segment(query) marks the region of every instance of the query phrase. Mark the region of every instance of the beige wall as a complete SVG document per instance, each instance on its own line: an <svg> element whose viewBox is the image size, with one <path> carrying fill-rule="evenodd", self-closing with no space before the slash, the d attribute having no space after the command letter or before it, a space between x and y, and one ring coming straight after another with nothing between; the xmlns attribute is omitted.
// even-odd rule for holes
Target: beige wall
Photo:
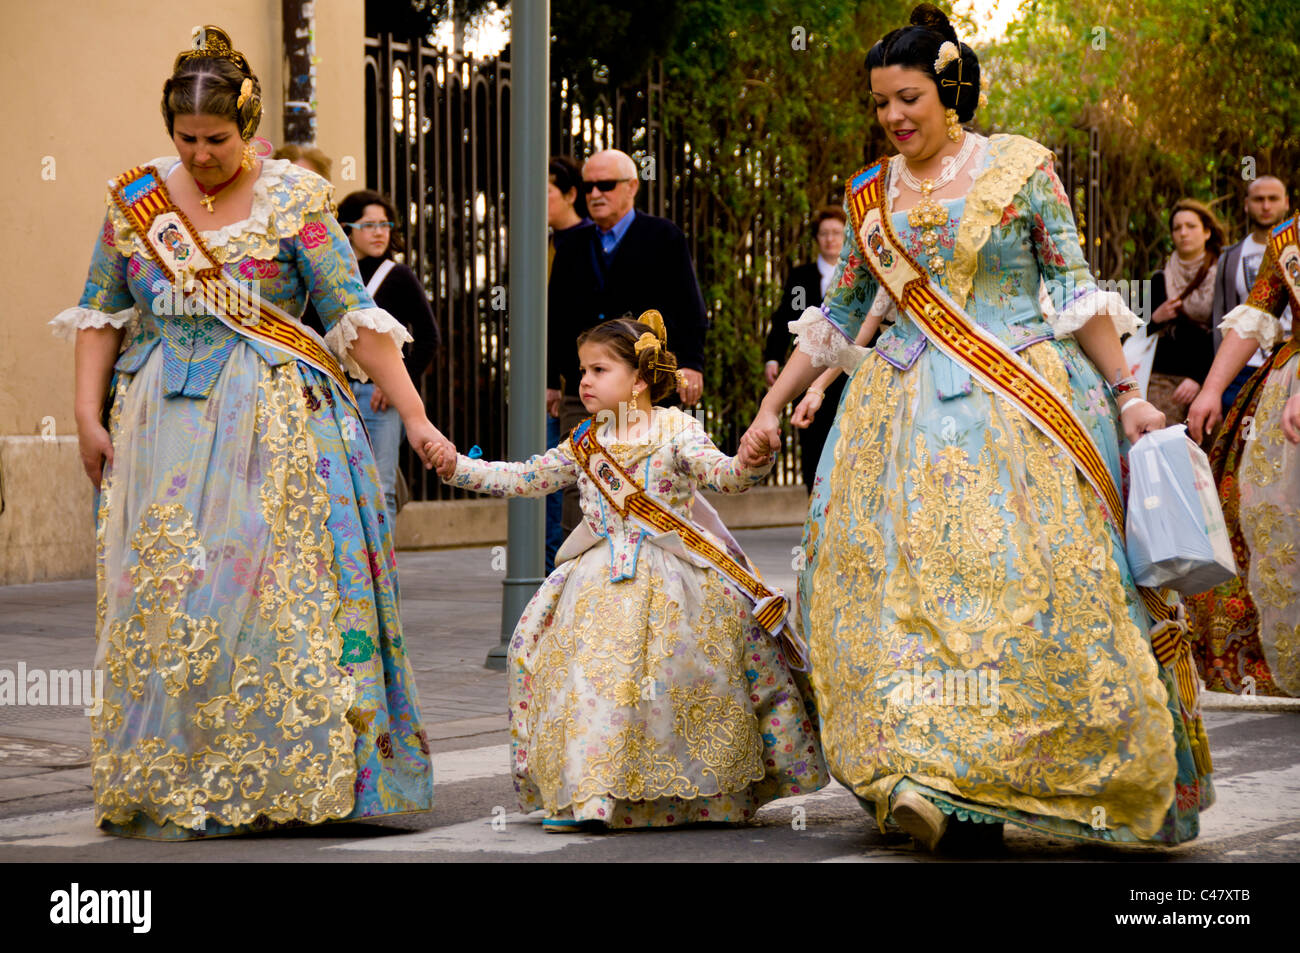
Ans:
<svg viewBox="0 0 1300 953"><path fill-rule="evenodd" d="M175 152L160 116L161 89L176 54L188 45L192 27L211 21L227 30L259 76L267 99L259 134L278 145L282 136L283 58L280 0L225 0L220 4L190 0L91 0L69 5L31 0L8 0L0 6L0 114L6 139L0 153L0 214L6 239L0 269L0 440L17 435L73 436L73 345L52 338L46 323L62 309L77 304L103 214L106 180L137 163ZM364 0L316 2L318 144L335 159L335 183L341 193L364 184ZM15 473L2 473L6 506L0 514L0 583L23 581L33 573L15 567L47 564L45 560L20 559L8 550L50 539L47 518L84 532L90 520L88 496L53 481L34 487L22 485ZM354 156L356 181L342 181L342 156ZM15 507L23 508L32 532L15 528ZM59 452L75 454L75 440L60 439ZM83 574L84 566L70 566L66 574ZM54 433L40 422L52 417ZM36 578L56 578L53 570Z"/></svg>

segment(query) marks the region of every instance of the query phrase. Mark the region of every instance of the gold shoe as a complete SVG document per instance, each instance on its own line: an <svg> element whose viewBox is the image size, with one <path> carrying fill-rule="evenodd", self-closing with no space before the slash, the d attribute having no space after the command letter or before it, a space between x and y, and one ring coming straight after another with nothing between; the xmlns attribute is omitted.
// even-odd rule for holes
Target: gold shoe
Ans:
<svg viewBox="0 0 1300 953"><path fill-rule="evenodd" d="M930 851L934 851L946 830L948 823L948 816L941 811L923 796L911 791L906 791L899 794L893 801L892 812L893 818L900 827Z"/></svg>

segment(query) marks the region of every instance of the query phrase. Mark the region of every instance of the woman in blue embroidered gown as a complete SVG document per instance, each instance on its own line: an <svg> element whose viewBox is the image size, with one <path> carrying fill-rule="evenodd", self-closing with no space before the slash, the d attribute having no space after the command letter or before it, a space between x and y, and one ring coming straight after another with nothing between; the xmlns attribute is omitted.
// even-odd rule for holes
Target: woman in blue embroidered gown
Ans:
<svg viewBox="0 0 1300 953"><path fill-rule="evenodd" d="M1071 459L1021 413L934 346L908 314L901 314L863 261L862 240L851 227L825 303L791 324L800 347L769 394L746 439L760 449L779 443L778 413L825 367L840 366L851 374L819 466L805 531L800 603L824 748L832 774L874 810L880 826L892 819L931 849L944 841L983 848L1007 821L1052 834L1091 841L1179 843L1197 835L1199 811L1213 802L1208 751L1194 696L1181 704L1172 671L1157 665L1147 632L1153 626L1127 565L1123 541ZM959 127L974 114L979 95L978 63L937 8L921 5L906 28L892 32L870 51L866 65L879 117L898 153L885 170L885 210L906 251L978 324L1010 348L1072 406L1119 486L1126 443L1164 420L1133 391L1113 400L1106 383L1126 373L1118 335L1137 322L1116 294L1099 290L1084 261L1069 206L1048 150L1023 136L997 135L985 139ZM889 312L895 319L870 352L858 346ZM1049 288L1056 307L1040 307L1040 283Z"/></svg>
<svg viewBox="0 0 1300 953"><path fill-rule="evenodd" d="M84 464L97 489L97 665L105 671L105 698L91 728L96 823L111 834L178 839L426 810L432 806L432 766L398 618L396 563L377 472L359 417L335 379L292 351L246 336L213 314L199 313L168 280L119 207L110 202L80 304L55 318L56 333L76 338L78 430ZM146 162L229 277L297 320L310 293L328 331L325 343L352 372L368 371L399 407L415 445L446 440L429 422L400 360L404 328L369 298L331 207L329 183L285 160L259 162L248 145L261 111L258 81L224 33L208 26L202 49L181 54L164 88L163 113L180 155Z"/></svg>

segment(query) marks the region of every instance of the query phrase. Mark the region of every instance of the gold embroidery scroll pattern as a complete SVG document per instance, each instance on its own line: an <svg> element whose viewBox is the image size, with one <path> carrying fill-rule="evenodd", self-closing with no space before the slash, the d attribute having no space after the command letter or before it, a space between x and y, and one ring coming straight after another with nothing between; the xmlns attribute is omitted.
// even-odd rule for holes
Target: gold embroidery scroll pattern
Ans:
<svg viewBox="0 0 1300 953"><path fill-rule="evenodd" d="M1282 461L1285 439L1281 427L1282 412L1288 396L1288 380L1291 375L1274 371L1263 386L1263 391L1254 416L1253 435L1248 435L1239 478L1243 485L1243 496L1249 493L1248 487L1264 488L1276 484L1282 477Z"/></svg>
<svg viewBox="0 0 1300 953"><path fill-rule="evenodd" d="M334 666L342 647L342 636L330 620L339 599L331 576L332 552L321 533L328 515L328 493L315 468L316 446L296 405L303 389L294 364L265 370L259 418L261 441L275 463L262 487L263 514L271 529L276 556L262 584L259 617L268 622L279 646L276 659L264 670L251 654L233 659L229 692L194 705L191 724L210 735L210 743L188 755L161 737L141 739L128 753L106 754L96 762L96 798L100 818L124 823L141 809L156 821L195 826L210 816L227 825L247 824L262 816L275 823L299 819L312 823L349 814L354 803L355 733L346 716L356 692L352 679ZM300 740L305 729L327 723L325 751L316 751L311 740ZM164 559L148 559L146 565L161 566L163 580L173 578ZM274 735L257 727L274 723Z"/></svg>
<svg viewBox="0 0 1300 953"><path fill-rule="evenodd" d="M839 421L840 436L836 444L824 524L813 563L809 642L812 659L812 681L821 716L824 749L829 762L854 760L850 749L860 750L872 742L857 729L858 697L842 681L846 676L854 680L847 684L860 685L850 659L849 639L841 639L837 633L852 631L839 625L857 601L867 605L879 602L887 569L884 539L878 527L877 514L881 507L882 479L886 462L883 448L893 442L891 409L901 401L911 406L916 397L914 386L899 386L900 379L910 384L912 375L901 375L885 361L872 361L850 379ZM863 639L874 637L865 630L860 634Z"/></svg>
<svg viewBox="0 0 1300 953"><path fill-rule="evenodd" d="M1251 552L1250 593L1257 606L1282 609L1297 602L1297 591L1294 584L1300 572L1297 559L1294 516L1289 518L1277 504L1268 502L1241 508L1241 518Z"/></svg>
<svg viewBox="0 0 1300 953"><path fill-rule="evenodd" d="M714 694L708 685L698 684L688 688L674 686L668 690L674 713L674 731L684 740L687 756L706 765L702 773L716 777L719 792L727 793L741 790L764 777L763 746L754 714L735 699Z"/></svg>
<svg viewBox="0 0 1300 953"><path fill-rule="evenodd" d="M1107 804L1115 821L1151 833L1163 817L1165 787L1172 797L1172 726L1152 658L1129 617L1120 574L1108 551L1100 564L1102 579L1079 585L1096 561L1089 545L1046 555L1052 559L1053 615L1060 613L1049 636L1038 632L1024 606L1040 603L1046 580L1003 582L998 592L976 591L968 600L1001 606L1011 624L999 659L999 705L992 717L979 715L979 708L907 705L880 718L863 712L862 686L879 691L899 682L900 659L910 663L909 648L919 638L938 649L941 640L933 624L886 624L882 608L922 604L915 582L901 565L889 574L883 598L873 586L833 572L853 558L829 559L832 534L841 533L831 510L817 570L819 588L812 615L818 640L837 631L846 647L820 646L815 665L828 757L863 796L885 796L904 774L957 795L1086 821L1093 805ZM1081 525L1080 486L1049 473L1065 466L1048 461L1056 450L1035 432L1012 423L1000 447L986 440L983 454L992 454L996 469L1011 472L1016 460L1041 477L1030 481L1028 500L1009 500L1000 535L1024 517L1060 514L1054 521L1089 539L1109 540L1098 509L1087 496L1087 531ZM875 420L858 424L851 415L863 405L850 392L841 424L844 440L859 432L869 441L895 413L899 432L910 433L910 402L873 402ZM850 444L837 449L837 482L832 488L832 508L847 496L876 501L881 473L839 465ZM900 535L900 554L921 552L935 515L910 515L895 492L891 520ZM1142 700L1118 700L1105 693L1132 683L1123 671L1134 660L1141 670ZM1042 561L1028 539L1019 545L1017 571L1042 571ZM1109 634L1120 651L1089 662L1089 646L1107 641L1107 611L1117 622ZM1136 735L1122 757L1117 750L1131 730L1119 715L1132 718L1134 707L1144 709ZM931 468L950 473L976 466L941 454ZM1064 730L1038 731L1016 713L1036 711L1042 724L1070 726ZM951 752L979 752L979 762L959 769ZM934 472L914 474L913 484L944 486ZM943 498L927 494L921 506L948 507ZM884 513L854 511L855 518L880 522ZM1145 772L1134 795L1111 795L1133 790L1132 775ZM1101 620L1076 632L1070 620ZM978 570L976 588L990 586L988 574ZM979 519L961 524L979 530L988 524ZM908 531L913 524L924 528L917 540ZM1104 608L1088 607L1100 591ZM1005 553L1005 539L993 547Z"/></svg>
<svg viewBox="0 0 1300 953"><path fill-rule="evenodd" d="M637 720L626 725L610 738L604 752L586 761L586 776L577 784L572 800L579 802L604 794L620 799L645 800L670 796L692 798L699 795L699 787L683 774L683 766L671 753L662 751L660 742L644 722Z"/></svg>
<svg viewBox="0 0 1300 953"><path fill-rule="evenodd" d="M181 611L181 604L194 579L199 539L190 516L179 503L153 504L147 507L131 543L139 557L129 572L138 609L129 619L114 621L109 628L105 664L114 687L125 689L135 699L143 697L150 675L158 675L168 696L179 696L191 686L203 684L219 655L216 621L207 617L195 619Z"/></svg>

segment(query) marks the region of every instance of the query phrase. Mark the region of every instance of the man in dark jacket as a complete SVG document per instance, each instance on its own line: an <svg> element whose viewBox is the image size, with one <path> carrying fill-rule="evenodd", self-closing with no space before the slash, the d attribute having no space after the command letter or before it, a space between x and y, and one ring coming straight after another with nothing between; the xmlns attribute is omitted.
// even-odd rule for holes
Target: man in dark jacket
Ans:
<svg viewBox="0 0 1300 953"><path fill-rule="evenodd" d="M818 247L818 257L813 261L795 267L789 274L780 306L773 314L764 352L766 384L771 387L790 351L791 337L787 323L798 319L807 307L816 307L822 303L843 247L846 224L846 214L838 207L828 206L819 210L813 219L813 231ZM809 426L799 432L802 479L811 493L818 463L848 377L841 373L827 388L820 407Z"/></svg>
<svg viewBox="0 0 1300 953"><path fill-rule="evenodd" d="M696 404L702 393L706 321L705 308L684 234L673 222L637 211L632 207L639 183L636 165L624 152L609 150L593 154L582 167L588 214L597 225L556 250L548 290L548 413L559 412L562 433L567 434L587 415L578 396L579 374L576 340L580 333L609 318L636 317L653 308L662 314L668 336L668 347L676 356L684 377L677 394L685 406ZM576 488L565 491L563 527L567 533L577 526L581 516Z"/></svg>
<svg viewBox="0 0 1300 953"><path fill-rule="evenodd" d="M1250 231L1243 240L1223 250L1216 273L1211 319L1213 330L1213 345L1216 352L1222 341L1221 321L1233 309L1246 301L1260 267L1272 228L1286 217L1291 208L1284 183L1275 176L1265 175L1252 180L1248 185L1244 204ZM1223 412L1230 408L1242 386L1265 360L1261 351L1255 355L1223 394Z"/></svg>

